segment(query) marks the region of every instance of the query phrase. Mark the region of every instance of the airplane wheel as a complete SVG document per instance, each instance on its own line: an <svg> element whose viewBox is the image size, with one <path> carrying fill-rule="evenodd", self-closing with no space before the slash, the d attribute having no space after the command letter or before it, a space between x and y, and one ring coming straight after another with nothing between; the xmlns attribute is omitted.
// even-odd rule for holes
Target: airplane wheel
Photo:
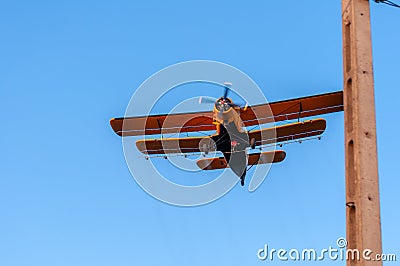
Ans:
<svg viewBox="0 0 400 266"><path fill-rule="evenodd" d="M256 144L255 138L252 138L250 141L250 147L253 149L255 149L255 142Z"/></svg>
<svg viewBox="0 0 400 266"><path fill-rule="evenodd" d="M206 155L208 155L209 151L208 146L207 144L203 144L203 150Z"/></svg>

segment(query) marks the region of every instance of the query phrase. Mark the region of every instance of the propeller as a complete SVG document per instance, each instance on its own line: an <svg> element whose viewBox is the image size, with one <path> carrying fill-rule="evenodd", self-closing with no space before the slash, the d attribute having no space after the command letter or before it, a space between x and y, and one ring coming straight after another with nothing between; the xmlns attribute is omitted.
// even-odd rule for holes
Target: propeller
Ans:
<svg viewBox="0 0 400 266"><path fill-rule="evenodd" d="M232 84L231 82L224 82L224 88L225 88L224 92L223 99L227 99L228 95L229 94L231 90ZM227 104L231 107L239 107L239 108L243 105L246 110L248 105L247 102L244 106L243 104L241 105L230 102L227 102Z"/></svg>
<svg viewBox="0 0 400 266"><path fill-rule="evenodd" d="M213 104L220 100L224 101L224 103L233 108L238 107L244 106L244 107L246 110L248 105L247 103L244 105L239 105L231 102L228 98L228 94L229 94L231 90L232 84L231 82L224 82L224 92L222 97L218 99L211 97L205 97L203 96L199 98L199 104L209 103L213 103Z"/></svg>

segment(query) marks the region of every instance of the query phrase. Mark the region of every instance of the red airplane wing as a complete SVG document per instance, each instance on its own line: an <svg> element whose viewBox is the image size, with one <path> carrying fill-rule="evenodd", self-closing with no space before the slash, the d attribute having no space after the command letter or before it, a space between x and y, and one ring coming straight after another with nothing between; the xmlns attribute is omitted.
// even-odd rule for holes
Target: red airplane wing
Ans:
<svg viewBox="0 0 400 266"><path fill-rule="evenodd" d="M270 122L296 119L324 114L341 111L343 110L343 91L329 93L269 103L269 109L267 104L263 104L240 109L240 116L245 126L252 126ZM215 129L213 122L213 112L200 112L176 114L164 115L155 115L138 117L112 118L109 122L115 133L121 136L133 136L187 132L210 131Z"/></svg>
<svg viewBox="0 0 400 266"><path fill-rule="evenodd" d="M279 150L274 151L249 154L248 157L248 165L275 163L281 162L285 159L286 155L285 151ZM207 158L201 159L196 162L199 168L203 170L213 170L227 168L228 166L224 157L220 157L216 158Z"/></svg>
<svg viewBox="0 0 400 266"><path fill-rule="evenodd" d="M310 120L302 122L298 122L260 130L256 130L249 133L249 140L254 138L256 146L294 140L319 135L323 133L326 127L326 120L319 118L321 119ZM186 153L203 152L206 150L202 147L207 147L207 151L215 151L214 145L210 137L204 137L171 138L163 139L148 139L138 140L136 143L138 150L145 154L159 154Z"/></svg>

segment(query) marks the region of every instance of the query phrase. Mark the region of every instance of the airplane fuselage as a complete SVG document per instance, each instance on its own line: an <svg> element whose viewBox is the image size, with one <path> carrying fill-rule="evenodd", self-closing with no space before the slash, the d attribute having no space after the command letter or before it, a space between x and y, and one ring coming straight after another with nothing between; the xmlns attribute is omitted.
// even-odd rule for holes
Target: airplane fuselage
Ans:
<svg viewBox="0 0 400 266"><path fill-rule="evenodd" d="M240 177L243 184L246 173L247 163L247 159L246 148L250 146L247 132L243 128L244 126L239 114L235 108L235 106L229 98L219 98L214 105L214 115L213 119L217 129L217 134L212 137L216 145L216 150L222 152L228 165L237 176Z"/></svg>

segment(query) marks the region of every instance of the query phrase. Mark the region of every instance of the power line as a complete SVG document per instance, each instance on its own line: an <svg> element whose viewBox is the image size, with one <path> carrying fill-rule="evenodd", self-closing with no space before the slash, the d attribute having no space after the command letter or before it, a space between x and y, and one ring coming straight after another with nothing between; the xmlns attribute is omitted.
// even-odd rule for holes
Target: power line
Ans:
<svg viewBox="0 0 400 266"><path fill-rule="evenodd" d="M391 1L387 0L373 0L377 3L382 3L395 7L400 8L400 5L397 4Z"/></svg>

